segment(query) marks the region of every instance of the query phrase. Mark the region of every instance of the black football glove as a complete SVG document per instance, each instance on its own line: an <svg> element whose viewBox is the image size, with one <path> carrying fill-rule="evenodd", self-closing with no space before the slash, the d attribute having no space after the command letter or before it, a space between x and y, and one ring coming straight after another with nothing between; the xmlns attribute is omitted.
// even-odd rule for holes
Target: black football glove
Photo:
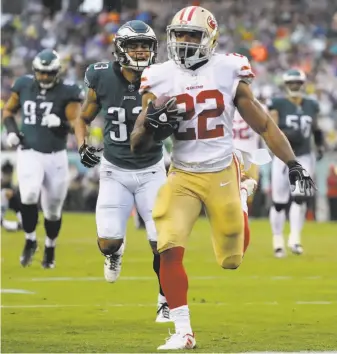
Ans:
<svg viewBox="0 0 337 354"><path fill-rule="evenodd" d="M157 131L169 128L174 130L178 128L179 122L183 120L183 113L179 113L178 109L176 106L176 97L172 97L166 104L158 108L154 107L152 100L148 106L146 117L144 123L144 127L149 131L153 133L157 132Z"/></svg>
<svg viewBox="0 0 337 354"><path fill-rule="evenodd" d="M85 143L83 143L79 150L79 153L81 158L81 162L85 167L90 168L94 167L95 166L100 163L100 161L101 157L95 154L101 151L103 150L101 149L96 149L95 147L89 146Z"/></svg>
<svg viewBox="0 0 337 354"><path fill-rule="evenodd" d="M296 183L298 180L299 188L300 192L303 193L308 196L311 196L317 188L314 182L308 173L303 167L301 164L294 160L293 161L289 161L287 164L289 171L289 179L291 187L291 190L294 191L296 187Z"/></svg>

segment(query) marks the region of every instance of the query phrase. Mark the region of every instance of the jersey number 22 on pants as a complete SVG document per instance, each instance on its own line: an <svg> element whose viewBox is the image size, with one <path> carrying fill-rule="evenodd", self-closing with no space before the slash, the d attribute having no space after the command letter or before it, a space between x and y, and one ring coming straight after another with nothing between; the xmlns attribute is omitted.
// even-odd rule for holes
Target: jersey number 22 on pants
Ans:
<svg viewBox="0 0 337 354"><path fill-rule="evenodd" d="M207 120L210 119L219 117L224 111L225 107L222 93L218 89L208 90L199 92L195 99L188 93L177 95L177 104L185 104L186 115L184 120L191 120L195 115L195 104L202 104L211 99L215 100L216 106L212 109L206 109L199 113L197 118L198 122L197 127L187 128L183 131L180 127L179 132L175 132L175 138L178 140L190 140L203 139L210 139L224 136L224 126L221 124L216 125L213 129L207 129Z"/></svg>

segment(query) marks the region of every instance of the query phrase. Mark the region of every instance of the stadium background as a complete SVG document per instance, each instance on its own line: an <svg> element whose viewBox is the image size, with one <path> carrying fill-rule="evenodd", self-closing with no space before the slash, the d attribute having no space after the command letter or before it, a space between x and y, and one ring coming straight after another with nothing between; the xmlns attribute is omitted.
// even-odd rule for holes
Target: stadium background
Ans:
<svg viewBox="0 0 337 354"><path fill-rule="evenodd" d="M165 29L172 16L183 4L204 6L216 15L220 28L220 38L217 52L239 52L249 57L256 76L253 88L257 96L266 99L282 90L281 76L284 71L292 67L299 67L306 72L308 79L306 90L308 94L318 99L321 110L319 124L325 134L328 152L322 161L318 162L316 168L316 178L319 188L314 207L316 219L322 221L335 217L330 211L329 203L336 203L337 199L337 6L334 0L268 0L231 0L194 2L180 1L130 0L124 1L98 0L94 1L80 0L2 0L1 43L1 108L9 96L11 84L18 76L31 72L31 60L43 48L55 48L61 56L63 64L63 77L83 84L84 70L92 62L112 59L111 42L119 26L130 19L141 19L153 27L159 40L158 60L163 61L166 57L166 36ZM87 170L80 164L76 148L75 138L72 134L68 139L69 158L71 169L71 177L69 193L65 206L67 210L87 211L94 210L98 184L97 169ZM253 209L254 216L267 216L270 200L269 165L262 169L261 185L255 201L259 207ZM91 141L98 146L102 143L102 117L99 116L93 123L91 129ZM9 151L5 143L5 132L2 127L1 134L2 162L8 159L15 163L15 152Z"/></svg>

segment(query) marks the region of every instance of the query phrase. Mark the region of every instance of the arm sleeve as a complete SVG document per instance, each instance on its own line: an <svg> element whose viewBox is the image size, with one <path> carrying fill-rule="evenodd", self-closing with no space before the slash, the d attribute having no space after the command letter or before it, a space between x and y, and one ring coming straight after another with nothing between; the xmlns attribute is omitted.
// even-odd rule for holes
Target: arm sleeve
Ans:
<svg viewBox="0 0 337 354"><path fill-rule="evenodd" d="M251 84L255 76L251 68L251 66L247 57L243 56L244 57L237 57L241 60L238 60L237 75L237 77L241 80L239 81L243 81L248 84Z"/></svg>
<svg viewBox="0 0 337 354"><path fill-rule="evenodd" d="M164 75L160 73L160 67L156 65L147 68L143 71L141 79L141 85L139 89L139 92L141 95L147 92L153 93L157 98L165 93L167 86L167 82L165 86L166 81Z"/></svg>

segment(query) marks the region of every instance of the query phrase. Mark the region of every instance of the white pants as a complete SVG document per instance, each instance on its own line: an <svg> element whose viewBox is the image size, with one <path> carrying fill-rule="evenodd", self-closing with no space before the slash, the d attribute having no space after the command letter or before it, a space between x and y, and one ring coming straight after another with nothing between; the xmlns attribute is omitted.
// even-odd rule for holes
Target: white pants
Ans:
<svg viewBox="0 0 337 354"><path fill-rule="evenodd" d="M52 221L60 219L63 205L67 192L69 180L68 175L68 159L66 150L61 151L54 153L43 153L32 150L24 150L18 149L17 164L17 170L20 194L21 194L21 200L23 204L37 204L41 193L41 205L45 218Z"/></svg>
<svg viewBox="0 0 337 354"><path fill-rule="evenodd" d="M154 222L152 218L152 211L159 188L166 182L166 173L163 160L153 166L140 170L125 170L113 165L103 158L100 167L100 182L99 191L96 209L96 220L98 237L108 239L120 239L125 238L127 222L132 210L134 203L145 224L149 241L157 241L157 235Z"/></svg>
<svg viewBox="0 0 337 354"><path fill-rule="evenodd" d="M272 202L280 204L287 204L291 195L296 196L304 196L304 194L300 192L298 186L296 186L295 192L291 192L290 185L289 181L288 168L280 159L275 156L272 162L271 178L272 186ZM306 154L308 155L303 155L296 158L299 163L306 169L308 173L312 176L313 170L313 160L311 154Z"/></svg>

